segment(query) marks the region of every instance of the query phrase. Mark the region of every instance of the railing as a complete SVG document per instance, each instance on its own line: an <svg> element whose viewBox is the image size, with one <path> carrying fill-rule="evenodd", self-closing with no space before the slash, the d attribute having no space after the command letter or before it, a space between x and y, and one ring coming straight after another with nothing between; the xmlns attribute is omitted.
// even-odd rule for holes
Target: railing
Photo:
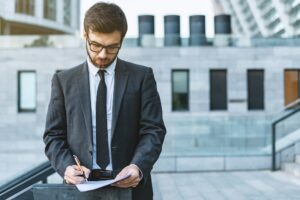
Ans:
<svg viewBox="0 0 300 200"><path fill-rule="evenodd" d="M297 99L297 100L287 105L285 109L286 111L286 113L282 116L281 116L272 122L272 171L276 171L276 125L281 122L289 118L294 115L300 111L300 99Z"/></svg>
<svg viewBox="0 0 300 200"><path fill-rule="evenodd" d="M16 178L0 188L0 199L6 199L10 198L14 196L18 196L23 195L27 196L30 189L32 185L41 181L43 183L47 183L47 177L51 175L55 172L51 165L49 161L47 161L26 173Z"/></svg>

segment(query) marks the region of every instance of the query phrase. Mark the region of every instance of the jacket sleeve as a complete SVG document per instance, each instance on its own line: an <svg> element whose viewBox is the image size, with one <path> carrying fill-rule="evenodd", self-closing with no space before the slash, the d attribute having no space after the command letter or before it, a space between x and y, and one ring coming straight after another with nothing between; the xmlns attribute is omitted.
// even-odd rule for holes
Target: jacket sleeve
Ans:
<svg viewBox="0 0 300 200"><path fill-rule="evenodd" d="M59 80L58 75L55 73L52 79L51 96L47 114L46 121L45 131L43 137L45 145L45 153L52 165L55 170L63 177L65 170L67 166L75 164L67 140L67 128L66 115L64 103L64 97L62 89Z"/></svg>
<svg viewBox="0 0 300 200"><path fill-rule="evenodd" d="M166 133L166 129L163 120L162 114L162 110L160 98L156 86L156 82L154 78L153 72L151 68L147 68L147 72L146 73L142 84L141 101L141 116L139 124L140 124L139 137L140 138L137 146L135 152L134 156L131 162L132 164L136 164L142 172L143 176L143 184L147 181L148 174L149 175L154 164L157 160L161 152L164 139Z"/></svg>

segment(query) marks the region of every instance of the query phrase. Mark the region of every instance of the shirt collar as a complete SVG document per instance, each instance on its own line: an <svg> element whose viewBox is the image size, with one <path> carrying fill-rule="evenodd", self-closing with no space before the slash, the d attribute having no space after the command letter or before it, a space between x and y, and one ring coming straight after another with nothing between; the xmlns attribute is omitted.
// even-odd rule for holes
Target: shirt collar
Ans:
<svg viewBox="0 0 300 200"><path fill-rule="evenodd" d="M99 68L94 65L90 60L88 57L87 60L89 72L90 73L94 76L97 76L98 74ZM112 75L114 74L116 66L117 58L105 69L107 73L107 74Z"/></svg>

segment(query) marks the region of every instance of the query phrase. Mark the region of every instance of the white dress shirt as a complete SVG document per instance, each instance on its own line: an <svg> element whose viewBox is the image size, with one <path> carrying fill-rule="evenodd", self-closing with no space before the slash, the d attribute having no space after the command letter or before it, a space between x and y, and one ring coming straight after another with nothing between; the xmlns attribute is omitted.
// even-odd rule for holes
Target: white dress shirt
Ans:
<svg viewBox="0 0 300 200"><path fill-rule="evenodd" d="M96 152L97 154L96 147L96 103L97 91L100 80L100 77L98 73L99 69L100 68L98 68L92 64L89 58L87 58L88 68L89 72L90 94L91 105L92 121L92 132L93 138L92 142L93 150L92 155L93 159L93 163L92 168L95 169L100 169L100 168L96 162ZM108 170L112 170L111 146L111 142L112 136L111 132L112 118L113 101L114 85L115 72L116 62L116 58L115 61L109 66L104 70L106 70L105 77L105 81L107 89L107 130L108 136L109 158L109 163L107 167L105 168Z"/></svg>

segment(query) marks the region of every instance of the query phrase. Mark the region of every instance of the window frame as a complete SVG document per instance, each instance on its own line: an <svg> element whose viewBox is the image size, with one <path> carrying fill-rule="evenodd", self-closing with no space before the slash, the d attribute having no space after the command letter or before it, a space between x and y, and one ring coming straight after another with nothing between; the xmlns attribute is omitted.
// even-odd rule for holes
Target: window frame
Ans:
<svg viewBox="0 0 300 200"><path fill-rule="evenodd" d="M17 75L17 99L18 113L32 113L36 112L37 108L37 81L36 70L18 70ZM32 109L26 108L22 108L21 105L21 87L21 77L22 73L34 73L35 75L35 81L34 79L35 89L35 107Z"/></svg>
<svg viewBox="0 0 300 200"><path fill-rule="evenodd" d="M261 111L265 110L265 70L260 68L256 68L258 69L247 69L247 107L248 111ZM250 102L249 98L250 90L249 80L250 82L249 75L250 75L249 72L262 72L263 79L262 92L262 101L263 103L262 108L250 108Z"/></svg>
<svg viewBox="0 0 300 200"><path fill-rule="evenodd" d="M210 69L209 70L209 110L212 111L228 111L228 70L225 68L212 68ZM213 108L212 100L213 96L212 85L212 72L219 72L217 71L221 72L219 71L225 72L226 83L225 88L225 100L226 98L225 106L226 104L225 108L220 109L218 108Z"/></svg>
<svg viewBox="0 0 300 200"><path fill-rule="evenodd" d="M171 108L172 112L185 112L190 110L190 69L185 68L181 68L179 69L171 69L171 100ZM174 99L174 93L175 95L174 88L174 78L173 76L174 72L187 72L187 105L185 109L176 109L175 110L173 101Z"/></svg>

